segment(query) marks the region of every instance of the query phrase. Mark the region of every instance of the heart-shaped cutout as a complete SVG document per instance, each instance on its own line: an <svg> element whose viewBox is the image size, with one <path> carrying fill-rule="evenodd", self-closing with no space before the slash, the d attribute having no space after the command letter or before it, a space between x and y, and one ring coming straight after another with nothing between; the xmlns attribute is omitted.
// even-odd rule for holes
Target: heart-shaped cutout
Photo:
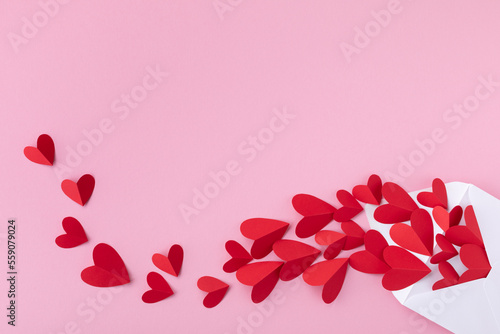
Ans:
<svg viewBox="0 0 500 334"><path fill-rule="evenodd" d="M363 211L363 208L356 199L355 197L345 190L339 190L336 195L338 200L343 206L335 211L333 218L338 222L347 222Z"/></svg>
<svg viewBox="0 0 500 334"><path fill-rule="evenodd" d="M477 245L471 244L466 244L461 247L460 252L460 258L462 262L468 269L461 275L459 279L459 283L463 283L482 278L486 278L490 271L491 267L485 249Z"/></svg>
<svg viewBox="0 0 500 334"><path fill-rule="evenodd" d="M397 184L391 182L387 182L382 187L382 192L383 196L389 203L379 206L374 213L374 217L379 223L390 224L408 221L410 218L413 211L419 208L417 205L407 192Z"/></svg>
<svg viewBox="0 0 500 334"><path fill-rule="evenodd" d="M222 300L226 294L229 287L229 285L222 281L216 278L209 276L203 276L197 281L197 285L199 289L207 293L203 301L203 305L207 308L212 308L218 305Z"/></svg>
<svg viewBox="0 0 500 334"><path fill-rule="evenodd" d="M260 259L268 255L272 250L274 242L282 238L288 228L289 224L285 222L278 220L262 218L253 218L245 221L241 224L240 229L242 235L254 241L250 252L253 258Z"/></svg>
<svg viewBox="0 0 500 334"><path fill-rule="evenodd" d="M58 246L62 248L72 248L80 245L88 241L85 231L80 222L76 219L72 217L65 217L62 222L62 226L66 234L61 235L57 237L55 241Z"/></svg>
<svg viewBox="0 0 500 334"><path fill-rule="evenodd" d="M55 150L54 143L51 137L47 134L43 134L38 137L37 142L37 147L27 146L24 150L24 155L31 161L38 164L47 165L52 166L54 161L55 154Z"/></svg>
<svg viewBox="0 0 500 334"><path fill-rule="evenodd" d="M458 255L458 253L456 249L451 242L447 240L445 236L441 234L437 234L436 236L436 240L437 244L441 250L441 252L436 254L431 258L430 263L435 264L442 263L440 262L446 261Z"/></svg>
<svg viewBox="0 0 500 334"><path fill-rule="evenodd" d="M474 244L484 248L484 244L477 220L472 206L467 206L464 212L465 226L461 225L455 226L450 227L445 233L446 237L449 241L455 245L460 246L467 244Z"/></svg>
<svg viewBox="0 0 500 334"><path fill-rule="evenodd" d="M337 297L342 287L345 277L348 265L348 258L339 258L320 262L319 262L309 267L303 274L303 278L306 283L312 286L323 286L322 295L323 301L328 304L333 302Z"/></svg>
<svg viewBox="0 0 500 334"><path fill-rule="evenodd" d="M424 255L431 256L433 253L433 241L434 235L432 218L426 210L422 209L413 210L410 220L411 220L411 226L403 223L397 223L390 228L390 235L393 241L400 246L408 250Z"/></svg>
<svg viewBox="0 0 500 334"><path fill-rule="evenodd" d="M446 261L442 261L444 262L440 262L438 267L440 272L443 277L443 279L438 281L433 284L432 290L436 290L448 287L455 285L459 283L459 276L458 274L451 264L450 264Z"/></svg>
<svg viewBox="0 0 500 334"><path fill-rule="evenodd" d="M87 203L91 196L93 192L95 185L95 180L93 176L89 174L85 174L76 182L67 179L62 181L61 186L64 193L71 199L77 203L83 206Z"/></svg>
<svg viewBox="0 0 500 334"><path fill-rule="evenodd" d="M177 244L171 246L167 256L159 253L155 253L152 258L153 264L159 269L163 271L176 277L178 277L182 266L184 254L182 247Z"/></svg>
<svg viewBox="0 0 500 334"><path fill-rule="evenodd" d="M382 181L378 175L372 174L368 180L367 185L358 185L353 188L352 194L357 200L368 204L379 205L381 201L382 197Z"/></svg>
<svg viewBox="0 0 500 334"><path fill-rule="evenodd" d="M432 271L422 261L408 251L400 247L394 246L387 246L383 252L384 260L391 268L384 275L382 281L384 288L390 291L394 291L403 289L417 282L430 273Z"/></svg>
<svg viewBox="0 0 500 334"><path fill-rule="evenodd" d="M245 285L252 286L251 298L254 303L259 303L267 298L274 288L279 280L279 274L284 262L276 261L263 261L248 264L242 267L236 272L236 276L239 282Z"/></svg>
<svg viewBox="0 0 500 334"><path fill-rule="evenodd" d="M442 179L437 178L432 181L432 192L422 192L417 195L418 202L424 206L434 208L440 206L447 210L448 200L446 187Z"/></svg>
<svg viewBox="0 0 500 334"><path fill-rule="evenodd" d="M328 246L325 251L323 255L325 259L329 260L333 259L339 255L339 254L344 248L347 238L345 234L339 232L327 230L323 230L318 232L315 236L315 240L319 245L323 245Z"/></svg>
<svg viewBox="0 0 500 334"><path fill-rule="evenodd" d="M295 230L296 234L299 238L307 238L315 234L329 224L333 219L334 214L336 210L332 205L322 200L311 195L303 194L298 194L293 197L292 204L295 210L300 214L304 216L298 223Z"/></svg>
<svg viewBox="0 0 500 334"><path fill-rule="evenodd" d="M451 227L459 225L463 214L463 210L461 206L456 206L449 212L444 208L440 206L433 207L432 215L434 219L441 229L445 232Z"/></svg>
<svg viewBox="0 0 500 334"><path fill-rule="evenodd" d="M165 299L169 297L174 294L170 286L166 280L159 274L155 272L150 272L147 276L147 282L151 289L145 292L142 296L143 302L148 303L155 303Z"/></svg>
<svg viewBox="0 0 500 334"><path fill-rule="evenodd" d="M280 279L284 281L289 281L301 275L315 260L320 255L321 251L307 244L293 240L279 240L274 243L273 248L274 253L282 260L286 261L280 272Z"/></svg>
<svg viewBox="0 0 500 334"><path fill-rule="evenodd" d="M101 242L100 244L96 245L93 251L94 266L86 268L81 272L81 277L84 282L92 286L99 287L110 287L122 285L130 283L129 274L123 261L119 254L110 245Z"/></svg>
<svg viewBox="0 0 500 334"><path fill-rule="evenodd" d="M225 263L223 267L223 270L228 273L231 273L236 271L243 266L249 263L253 258L243 246L237 242L233 240L228 240L225 245L226 250L232 258Z"/></svg>
<svg viewBox="0 0 500 334"><path fill-rule="evenodd" d="M364 239L365 233L363 229L359 225L353 221L348 221L350 222L345 222L341 223L341 227L342 231L346 234L346 241L343 248L345 250L349 250L354 249L364 244Z"/></svg>
<svg viewBox="0 0 500 334"><path fill-rule="evenodd" d="M389 245L380 232L376 230L370 230L366 232L364 239L365 250L354 253L349 257L349 263L352 268L361 272L373 274L385 274L390 268L385 262L383 255L383 251Z"/></svg>

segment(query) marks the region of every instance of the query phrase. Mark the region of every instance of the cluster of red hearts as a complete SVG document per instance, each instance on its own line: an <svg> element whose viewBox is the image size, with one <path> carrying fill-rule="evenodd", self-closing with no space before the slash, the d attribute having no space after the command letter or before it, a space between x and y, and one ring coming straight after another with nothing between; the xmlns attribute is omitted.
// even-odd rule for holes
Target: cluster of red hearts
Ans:
<svg viewBox="0 0 500 334"><path fill-rule="evenodd" d="M300 194L293 197L292 205L303 218L296 224L295 233L299 239L315 238L316 246L290 239L283 239L290 225L285 221L263 218L248 219L241 224L240 229L243 236L254 241L249 252L239 243L233 240L228 241L224 247L232 258L223 265L223 270L228 273L236 272L236 277L241 283L252 287L251 297L253 302L258 303L266 299L280 280L289 281L301 276L306 283L313 286L322 286L322 297L325 303L331 303L336 299L341 289L349 267L365 273L383 275L382 284L387 290L394 291L403 289L416 283L428 275L432 269L414 254L430 257L430 263L437 264L442 278L433 284L434 290L486 277L491 269L473 206L448 208L448 196L443 180L434 179L431 192L422 192L417 195L417 201L429 210L420 208L412 197L400 186L391 182L383 183L378 175L371 175L366 184L355 186L351 191L339 190L336 195L342 207L338 208L312 195ZM131 282L125 265L117 252L108 244L98 244L93 251L94 265L83 270L81 276L83 281L93 286L106 287L125 284ZM82 206L89 200L95 185L94 178L87 173L76 182L69 180L62 181L62 190L70 198ZM75 218L67 217L61 222L66 233L58 237L55 242L62 248L75 247L88 241L83 227ZM209 308L218 305L230 286L215 277L205 276L198 279L198 288L208 293L202 303ZM361 203L377 206L373 217L380 223L390 225L390 238L394 245L390 245L381 233L374 229L365 232L353 219L364 210ZM153 255L152 261L158 269L177 277L183 261L183 251L181 246L173 244L167 256L158 253ZM54 143L48 135L42 135L38 138L37 147L25 147L25 154L28 159L39 164L52 165L54 160ZM147 281L151 289L143 294L142 300L147 303L155 303L170 296L174 293L162 275L151 271L147 276ZM456 256L467 269L460 276L450 261ZM342 257L342 252L356 249L364 245L364 249ZM282 261L264 260L271 253L275 254ZM333 221L338 228L326 229ZM324 260L314 263L323 252ZM443 233L434 233L435 226Z"/></svg>

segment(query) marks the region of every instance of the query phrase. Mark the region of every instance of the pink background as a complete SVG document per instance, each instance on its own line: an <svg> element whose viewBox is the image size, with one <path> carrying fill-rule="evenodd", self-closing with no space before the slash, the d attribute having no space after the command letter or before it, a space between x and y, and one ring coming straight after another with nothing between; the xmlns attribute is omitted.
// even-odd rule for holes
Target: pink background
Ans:
<svg viewBox="0 0 500 334"><path fill-rule="evenodd" d="M1 149L0 234L5 238L8 217L18 220L19 297L18 326L14 330L5 324L6 281L0 280L1 331L24 333L239 333L331 332L346 333L443 333L447 331L404 308L380 285L380 278L350 270L338 299L328 306L322 302L320 288L310 287L300 279L277 285L282 301L260 309L250 301L250 287L239 284L234 275L222 272L222 265L228 258L223 244L231 238L251 246L239 233L240 222L251 217L279 218L294 224L301 218L292 208L291 199L295 193L310 193L335 203L334 192L364 182L371 173L398 175L401 158L418 164L397 181L410 191L428 187L433 177L472 183L499 197L498 175L500 86L465 119L446 110L466 101L473 103L479 76L500 81L500 3L496 1L401 1L397 12L349 62L340 49L341 42L353 45L357 28L376 27L372 11L387 10L389 1L354 2L350 1L258 1L220 0L232 8L219 16L212 1L72 1L59 5L58 11L44 23L38 1L0 1L0 6L0 52ZM85 146L83 131L97 128L103 119L110 119L114 127L82 160L59 178L53 168L30 163L22 154L24 146L34 145L39 134L48 132L56 143L56 168L66 166L67 150ZM121 254L134 281L117 292L107 292L81 282L80 271L91 264L92 248L99 242L109 243ZM159 304L145 305L141 300L148 272L156 270L150 259L154 252L166 252L174 242L183 245L186 259L179 278L164 274L176 294ZM221 170L234 159L242 169L187 225L180 212L181 204L192 205L194 192L212 181L208 173ZM123 119L111 109L113 102L142 83L148 69L157 66L170 75ZM296 117L249 162L237 147L248 147L248 136L258 135L273 120L273 109L285 108ZM87 172L96 177L96 189L88 204L82 208L68 199L59 188L62 178L76 179ZM91 242L66 251L56 246L53 239L62 232L61 219L73 215L84 225ZM202 306L203 293L195 287L198 277L209 274L232 284L224 301L212 310ZM44 26L15 50L8 38L14 33L22 37L23 16L32 21L35 14ZM421 154L416 141L428 141L435 129L442 129L445 139ZM86 304L97 297L99 312ZM253 324L241 330L240 321ZM365 217L356 220L366 228Z"/></svg>

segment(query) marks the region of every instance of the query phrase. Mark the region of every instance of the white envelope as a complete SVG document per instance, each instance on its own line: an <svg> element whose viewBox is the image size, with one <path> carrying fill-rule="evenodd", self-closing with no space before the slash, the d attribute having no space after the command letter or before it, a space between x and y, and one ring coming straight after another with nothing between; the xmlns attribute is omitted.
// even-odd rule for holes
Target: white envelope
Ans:
<svg viewBox="0 0 500 334"><path fill-rule="evenodd" d="M481 279L438 290L432 292L432 285L438 280L442 278L436 265L430 264L430 257L413 253L430 267L434 271L420 281L405 289L393 292L400 303L452 332L468 334L473 333L500 333L500 200L492 196L473 185L459 182L446 183L449 209L459 204L464 208L469 205L473 206L482 235L487 253L492 269L486 278ZM392 224L381 224L374 219L373 214L377 206L373 205L366 205L365 210L370 226L382 233L390 245L395 245L388 234ZM449 261L460 274L466 269L457 256ZM434 221L434 228L435 234L442 233L441 229ZM418 205L416 197L421 191L409 193ZM430 208L419 206L431 212ZM435 245L435 252L441 250Z"/></svg>

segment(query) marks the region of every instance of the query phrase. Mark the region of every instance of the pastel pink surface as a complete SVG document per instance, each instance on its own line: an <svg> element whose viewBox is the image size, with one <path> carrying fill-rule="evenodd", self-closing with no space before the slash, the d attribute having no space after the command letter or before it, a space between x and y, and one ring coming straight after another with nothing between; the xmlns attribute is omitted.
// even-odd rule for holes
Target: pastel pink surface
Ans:
<svg viewBox="0 0 500 334"><path fill-rule="evenodd" d="M500 152L498 141L500 90L496 91L465 118L446 112L475 92L478 76L500 78L499 1L401 1L401 11L348 62L340 49L340 43L353 44L355 27L362 29L373 20L371 12L387 9L388 1L243 1L220 19L211 1L70 1L15 53L6 35L21 32L23 21L41 10L37 1L0 1L0 89L1 219L0 235L6 233L5 220L13 216L19 223L20 314L17 329L0 323L0 333L63 333L75 323L82 333L196 332L235 334L239 325L260 310L250 301L248 288L220 268L229 257L223 248L226 240L238 240L248 251L252 242L239 235L239 223L251 217L264 216L292 222L285 238L291 237L301 216L292 208L291 199L296 193L310 193L335 205L335 191L364 184L373 172L388 181L386 174L404 172L398 183L409 191L429 188L434 177L471 183L500 198L497 183ZM307 332L331 332L333 323L338 333L420 333L448 333L399 304L380 284L380 278L350 269L337 300L327 307L314 289L300 280L276 285L275 312L264 320L254 333ZM91 263L92 246L105 241L117 249L125 261L133 282L115 290L99 289L83 284L78 273ZM146 289L146 274L155 269L150 256L174 243L182 244L187 256L179 279L165 274L176 294L162 303L147 306L139 298ZM192 203L195 189L201 190L233 159L242 169L186 224L178 206ZM170 74L135 107L116 111L111 104L141 85L147 66L157 66ZM63 179L75 180L86 172L94 175L98 184L89 202L81 208L63 195L59 186ZM81 220L91 241L72 250L62 250L54 244L54 238L62 233L61 218L70 215ZM203 294L195 287L196 279L204 275L219 277L232 286L231 290L217 307L208 311L202 304ZM51 134L57 150L53 168L28 162L22 151L42 133ZM274 109L284 107L294 115L279 133L260 151L249 144L248 136L255 137L270 124ZM85 151L91 133L98 143L80 160L71 161L72 151ZM94 131L107 118L113 128L100 139ZM422 163L407 170L400 166L419 159L423 144L428 148ZM88 298L108 302L100 313L87 304ZM443 134L433 147L428 140L441 128ZM355 220L367 231L366 219L360 214ZM0 281L0 291L7 291L6 281ZM55 174L65 164L69 171ZM158 321L169 313L169 322ZM303 309L309 310L304 322Z"/></svg>

